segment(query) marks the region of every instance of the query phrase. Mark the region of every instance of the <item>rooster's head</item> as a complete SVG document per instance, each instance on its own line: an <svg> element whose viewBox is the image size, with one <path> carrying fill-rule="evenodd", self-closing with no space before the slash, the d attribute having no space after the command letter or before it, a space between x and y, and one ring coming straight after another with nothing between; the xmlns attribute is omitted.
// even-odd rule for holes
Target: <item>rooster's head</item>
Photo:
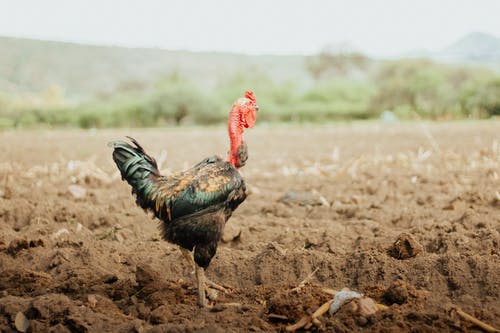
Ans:
<svg viewBox="0 0 500 333"><path fill-rule="evenodd" d="M255 94L251 91L246 91L244 97L238 99L232 107L239 113L241 125L247 128L252 128L255 124L256 119L259 108L256 102Z"/></svg>
<svg viewBox="0 0 500 333"><path fill-rule="evenodd" d="M247 156L246 146L243 141L243 134L244 128L250 128L254 127L259 108L256 103L256 99L254 93L250 91L246 91L245 96L240 98L235 101L229 115L228 126L230 141L230 149L228 159L229 162L237 168L242 167L245 163Z"/></svg>

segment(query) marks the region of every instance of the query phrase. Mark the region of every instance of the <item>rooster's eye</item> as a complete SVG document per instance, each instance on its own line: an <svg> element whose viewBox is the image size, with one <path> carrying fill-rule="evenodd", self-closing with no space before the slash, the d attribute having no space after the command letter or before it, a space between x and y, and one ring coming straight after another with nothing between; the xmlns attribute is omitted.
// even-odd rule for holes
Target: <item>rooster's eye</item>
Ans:
<svg viewBox="0 0 500 333"><path fill-rule="evenodd" d="M255 111L259 111L259 106L255 106Z"/></svg>

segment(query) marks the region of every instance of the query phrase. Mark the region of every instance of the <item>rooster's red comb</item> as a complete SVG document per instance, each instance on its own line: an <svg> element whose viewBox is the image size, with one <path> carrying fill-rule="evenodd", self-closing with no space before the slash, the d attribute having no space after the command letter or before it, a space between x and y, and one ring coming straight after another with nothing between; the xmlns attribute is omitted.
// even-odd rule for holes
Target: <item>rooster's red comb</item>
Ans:
<svg viewBox="0 0 500 333"><path fill-rule="evenodd" d="M253 92L251 91L246 91L245 94L245 98L246 98L252 101L252 102L256 102L256 98Z"/></svg>

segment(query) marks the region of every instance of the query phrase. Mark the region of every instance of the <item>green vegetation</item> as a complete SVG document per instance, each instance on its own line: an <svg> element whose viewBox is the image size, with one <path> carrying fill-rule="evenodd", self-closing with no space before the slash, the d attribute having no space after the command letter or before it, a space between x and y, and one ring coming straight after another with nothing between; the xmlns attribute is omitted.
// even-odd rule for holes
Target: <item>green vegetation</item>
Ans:
<svg viewBox="0 0 500 333"><path fill-rule="evenodd" d="M425 60L406 60L384 64L375 76L374 82L379 82L378 91L372 102L371 109L381 108L395 111L401 117L407 117L412 112L416 112L422 117L433 119L472 118L484 118L497 115L500 104L500 87L499 83L500 76L484 68L462 67L441 65Z"/></svg>
<svg viewBox="0 0 500 333"><path fill-rule="evenodd" d="M177 53L172 53L170 61L162 70L148 66L150 73L171 73L143 78L126 76L118 66L107 72L105 67L96 66L98 59L90 60L95 51L102 56L109 66L123 55L117 49L80 46L71 46L53 43L57 50L71 57L82 52L89 57L89 70L107 73L112 88L94 90L84 88L99 86L91 76L73 81L50 79L58 84L41 84L34 75L32 86L21 85L21 81L28 76L21 63L8 75L1 73L9 67L0 65L0 128L61 127L101 128L106 127L147 127L190 124L213 124L225 122L231 103L246 90L254 90L261 108L258 120L270 122L315 122L378 118L383 111L391 111L400 119L413 119L416 115L428 119L486 118L500 115L500 73L491 68L476 66L438 64L429 60L416 59L377 61L356 53L336 54L325 52L313 57L260 57L208 54L183 58ZM204 60L212 60L201 69L199 77L185 69ZM64 73L69 77L80 77L82 69L74 72L65 57ZM144 61L159 58L162 51L146 51ZM131 50L130 58L138 61L143 54L136 50ZM185 60L184 69L173 65L175 57ZM15 82L23 89L12 89L4 82ZM34 43L30 53L42 49L40 45ZM19 51L14 46L9 50L21 59ZM231 68L222 66L221 58L231 63ZM56 60L42 57L42 62L51 64ZM35 66L39 75L45 78L42 67ZM42 90L32 87L45 86ZM239 67L235 59L241 59ZM52 74L63 75L54 70ZM51 54L56 57L54 49Z"/></svg>

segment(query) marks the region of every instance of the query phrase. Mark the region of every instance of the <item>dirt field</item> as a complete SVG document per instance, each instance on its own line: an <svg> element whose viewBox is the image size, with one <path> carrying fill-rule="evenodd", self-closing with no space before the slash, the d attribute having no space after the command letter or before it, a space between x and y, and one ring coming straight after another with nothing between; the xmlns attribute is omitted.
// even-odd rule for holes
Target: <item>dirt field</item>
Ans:
<svg viewBox="0 0 500 333"><path fill-rule="evenodd" d="M224 128L147 130L0 132L0 331L14 332L16 327L29 332L205 332L282 331L332 298L324 288L355 290L388 307L368 316L347 305L334 315L324 314L308 330L324 332L439 332L480 331L478 327L458 314L456 307L499 329L500 323L500 122L479 123L378 125L374 124L342 125L329 127L257 128L246 133L250 157L243 173L252 192L226 226L224 238L206 274L210 279L232 287L232 294L220 293L212 310L198 308L194 276L177 247L159 239L158 223L136 206L128 185L121 181L112 161L108 141L131 135L159 160L165 173L187 167L214 153L224 154L228 145ZM408 237L393 245L403 232ZM304 287L292 291L305 279Z"/></svg>

